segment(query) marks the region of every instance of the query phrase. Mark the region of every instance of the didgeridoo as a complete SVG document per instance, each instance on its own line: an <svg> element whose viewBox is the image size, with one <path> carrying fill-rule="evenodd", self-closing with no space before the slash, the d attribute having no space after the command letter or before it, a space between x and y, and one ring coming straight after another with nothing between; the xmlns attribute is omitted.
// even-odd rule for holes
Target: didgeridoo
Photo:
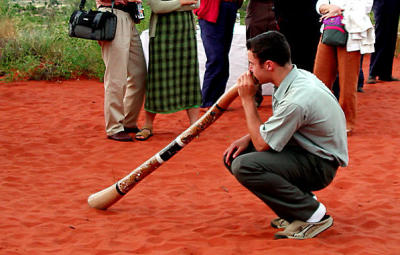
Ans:
<svg viewBox="0 0 400 255"><path fill-rule="evenodd" d="M111 186L89 196L88 201L89 206L98 209L104 210L114 204L132 189L137 184L161 165L173 156L219 118L231 103L238 95L237 85L234 86L224 93L212 107L198 120L176 138L168 145L126 176Z"/></svg>

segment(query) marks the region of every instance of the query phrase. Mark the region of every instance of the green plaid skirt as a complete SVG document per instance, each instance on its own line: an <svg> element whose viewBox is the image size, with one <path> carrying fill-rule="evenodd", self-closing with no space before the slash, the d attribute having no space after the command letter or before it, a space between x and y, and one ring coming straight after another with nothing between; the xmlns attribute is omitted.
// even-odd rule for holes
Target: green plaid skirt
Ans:
<svg viewBox="0 0 400 255"><path fill-rule="evenodd" d="M196 33L193 21L193 15L191 11L184 11L158 15L158 19L155 37L150 38L149 47L149 59L148 80L146 89L145 110L154 113L169 113L191 108L199 107L201 103L201 93L199 77L199 66L198 62Z"/></svg>

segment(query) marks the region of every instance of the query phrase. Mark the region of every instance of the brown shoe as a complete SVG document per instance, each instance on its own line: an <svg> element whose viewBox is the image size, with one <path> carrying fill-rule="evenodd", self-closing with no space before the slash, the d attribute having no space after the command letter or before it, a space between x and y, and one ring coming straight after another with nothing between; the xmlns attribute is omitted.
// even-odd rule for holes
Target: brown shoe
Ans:
<svg viewBox="0 0 400 255"><path fill-rule="evenodd" d="M370 76L369 76L366 82L368 84L376 84L377 82L376 77Z"/></svg>
<svg viewBox="0 0 400 255"><path fill-rule="evenodd" d="M286 228L290 223L284 219L280 218L275 218L277 219L273 219L270 224L273 228L279 229Z"/></svg>
<svg viewBox="0 0 400 255"><path fill-rule="evenodd" d="M306 239L313 238L333 225L333 220L331 216L325 215L321 221L314 223L310 223L297 220L294 221L286 227L284 231L277 232L274 237L277 239L282 239L286 238L293 239Z"/></svg>
<svg viewBox="0 0 400 255"><path fill-rule="evenodd" d="M125 131L121 131L117 133L109 136L107 136L107 138L113 140L126 142L131 141L133 141L132 137L126 132Z"/></svg>

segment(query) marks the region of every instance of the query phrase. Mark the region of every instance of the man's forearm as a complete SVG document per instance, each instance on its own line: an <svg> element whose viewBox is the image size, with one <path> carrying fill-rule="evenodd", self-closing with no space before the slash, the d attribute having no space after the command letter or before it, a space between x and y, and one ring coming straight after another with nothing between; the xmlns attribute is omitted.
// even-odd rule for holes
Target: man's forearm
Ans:
<svg viewBox="0 0 400 255"><path fill-rule="evenodd" d="M246 122L251 139L254 146L257 151L264 151L269 149L269 145L265 142L261 136L259 129L261 124L263 123L258 113L257 108L254 102L253 101L255 100L242 100L242 104L244 109L246 120Z"/></svg>

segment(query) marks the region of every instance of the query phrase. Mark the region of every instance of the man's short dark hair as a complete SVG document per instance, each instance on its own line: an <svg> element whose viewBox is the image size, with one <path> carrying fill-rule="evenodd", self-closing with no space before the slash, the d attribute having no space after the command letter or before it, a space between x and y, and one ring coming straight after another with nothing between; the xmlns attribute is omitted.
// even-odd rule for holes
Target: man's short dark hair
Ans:
<svg viewBox="0 0 400 255"><path fill-rule="evenodd" d="M246 45L248 50L252 51L259 60L260 64L263 64L266 60L270 60L275 62L281 66L283 66L290 62L291 56L290 47L284 35L279 32L275 31L269 31L258 35L246 41Z"/></svg>

